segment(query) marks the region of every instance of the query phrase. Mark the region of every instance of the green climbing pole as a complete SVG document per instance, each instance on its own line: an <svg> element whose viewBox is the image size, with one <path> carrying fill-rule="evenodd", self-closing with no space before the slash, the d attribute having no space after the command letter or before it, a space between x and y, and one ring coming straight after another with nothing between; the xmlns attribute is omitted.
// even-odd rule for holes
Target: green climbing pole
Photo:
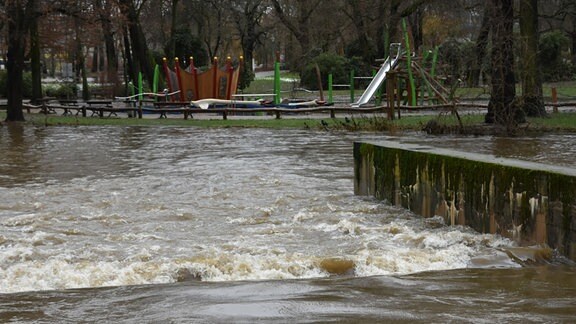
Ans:
<svg viewBox="0 0 576 324"><path fill-rule="evenodd" d="M139 72L138 77L138 88L139 100L143 100L143 76L141 72Z"/></svg>
<svg viewBox="0 0 576 324"><path fill-rule="evenodd" d="M274 65L275 70L274 71L274 92L275 96L274 97L274 101L275 105L279 105L281 102L281 97L280 68L280 62L276 61Z"/></svg>
<svg viewBox="0 0 576 324"><path fill-rule="evenodd" d="M156 94L158 93L158 86L160 74L160 70L158 65L156 64L154 71L153 81L152 90L153 93ZM155 95L154 97L157 102L157 98Z"/></svg>
<svg viewBox="0 0 576 324"><path fill-rule="evenodd" d="M354 103L355 97L355 73L353 69L350 72L350 102L353 103Z"/></svg>
<svg viewBox="0 0 576 324"><path fill-rule="evenodd" d="M435 73L438 57L439 48L437 45L434 50L433 55L430 75L433 77L435 77Z"/></svg>
<svg viewBox="0 0 576 324"><path fill-rule="evenodd" d="M402 21L402 25L405 38L406 53L407 61L407 68L410 87L409 100L409 104L412 106L416 106L416 90L414 78L412 71L411 50L410 38L408 33L406 20L405 17Z"/></svg>
<svg viewBox="0 0 576 324"><path fill-rule="evenodd" d="M334 75L330 74L328 76L328 92L329 90L328 97L328 103L332 104L334 102L333 99L333 76Z"/></svg>

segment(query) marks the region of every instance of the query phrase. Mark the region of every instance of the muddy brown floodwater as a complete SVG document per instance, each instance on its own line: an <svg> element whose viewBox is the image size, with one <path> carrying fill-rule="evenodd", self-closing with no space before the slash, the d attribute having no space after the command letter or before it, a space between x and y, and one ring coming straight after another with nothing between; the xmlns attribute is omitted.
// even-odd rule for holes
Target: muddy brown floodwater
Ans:
<svg viewBox="0 0 576 324"><path fill-rule="evenodd" d="M329 133L294 130L180 128L176 127L54 127L44 128L0 126L0 322L112 322L135 323L170 322L174 323L321 322L369 323L390 321L409 322L576 322L576 268L573 263L542 247L529 247L526 252L504 237L476 233L469 228L446 226L440 218L424 219L371 198L353 195L352 142L360 140L392 140L430 145L573 167L576 155L575 135L548 135L537 138L455 137L431 137L419 134L394 135Z"/></svg>

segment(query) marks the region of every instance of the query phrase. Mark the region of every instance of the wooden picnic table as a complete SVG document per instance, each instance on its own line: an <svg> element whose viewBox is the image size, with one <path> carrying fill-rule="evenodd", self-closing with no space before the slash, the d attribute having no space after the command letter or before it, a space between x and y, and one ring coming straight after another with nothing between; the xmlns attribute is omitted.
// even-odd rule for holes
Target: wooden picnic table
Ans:
<svg viewBox="0 0 576 324"><path fill-rule="evenodd" d="M68 115L72 115L71 110L74 109L77 111L76 115L80 114L83 107L79 106L79 103L77 99L58 99L59 103L64 111L62 115L64 116Z"/></svg>
<svg viewBox="0 0 576 324"><path fill-rule="evenodd" d="M112 100L106 99L92 99L94 100L90 100L86 101L86 109L91 111L92 115L90 116L99 115L99 117L104 117L104 111L107 110L110 112L108 117L112 116L113 115L117 116L116 112L110 110L111 107L112 109Z"/></svg>
<svg viewBox="0 0 576 324"><path fill-rule="evenodd" d="M40 103L42 107L41 110L42 113L47 114L52 113L56 113L56 112L53 108L49 107L48 103L51 101L57 99L54 97L43 97L35 100Z"/></svg>

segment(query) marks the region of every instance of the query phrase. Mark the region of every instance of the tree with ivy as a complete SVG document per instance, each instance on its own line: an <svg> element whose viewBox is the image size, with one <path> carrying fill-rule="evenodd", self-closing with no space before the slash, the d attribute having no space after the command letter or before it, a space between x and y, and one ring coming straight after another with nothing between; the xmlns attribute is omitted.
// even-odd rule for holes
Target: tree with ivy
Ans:
<svg viewBox="0 0 576 324"><path fill-rule="evenodd" d="M512 132L520 122L524 122L525 117L516 100L516 92L515 88L516 80L514 72L514 46L513 35L514 15L513 0L490 0L488 9L491 13L491 36L492 42L491 59L491 88L492 90L487 113L485 116L485 122L504 127L507 132Z"/></svg>
<svg viewBox="0 0 576 324"><path fill-rule="evenodd" d="M4 1L3 4L4 13L7 19L8 37L7 60L6 64L7 74L7 114L6 121L8 122L25 120L23 112L23 76L25 57L25 50L27 45L30 28L36 18L35 12L38 4L36 0L18 1Z"/></svg>

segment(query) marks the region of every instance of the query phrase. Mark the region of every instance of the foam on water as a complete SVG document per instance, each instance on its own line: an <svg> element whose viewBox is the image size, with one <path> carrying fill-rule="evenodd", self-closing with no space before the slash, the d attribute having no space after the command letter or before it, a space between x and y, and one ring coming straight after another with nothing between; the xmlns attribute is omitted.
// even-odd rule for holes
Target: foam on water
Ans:
<svg viewBox="0 0 576 324"><path fill-rule="evenodd" d="M227 130L203 130L190 128L106 129L77 127L43 130L51 133L49 145L38 143L34 150L41 162L28 168L21 181L11 182L0 193L0 293L41 290L168 283L190 280L217 281L320 278L334 276L401 275L424 271L436 271L472 267L519 267L531 253L512 249L514 243L498 236L478 234L465 227L447 226L441 218L423 219L401 209L368 198L353 196L352 139L322 133L312 137L307 133L233 129ZM68 163L61 170L49 157L59 154L76 158L81 167ZM17 170L16 160L5 162ZM86 144L79 146L70 143L76 140Z"/></svg>
<svg viewBox="0 0 576 324"><path fill-rule="evenodd" d="M460 227L417 228L425 223L417 220L399 220L377 226L353 215L334 224L319 223L307 229L328 234L341 245L332 252L310 247L310 254L302 250L295 252L278 245L265 246L251 245L246 238L226 242L203 244L198 242L194 248L184 247L179 250L180 254L165 255L162 243L170 239L161 236L142 233L128 233L109 235L106 240L121 244L133 244L137 242L157 242L144 249L134 248L121 259L116 251L105 246L93 246L81 251L68 250L65 246L66 234L56 240L52 234L36 231L15 242L4 237L0 237L0 292L7 293L22 291L168 283L186 280L221 281L318 278L335 275L324 265L327 261L337 259L352 263L352 271L345 274L354 276L399 275L425 271L445 270L478 266L472 261L485 254L495 254L499 247L508 247L514 245L507 240L493 235L481 235ZM296 228L284 233L279 227L260 234L259 236L295 237ZM502 253L490 266L516 267L520 266ZM29 223L27 215L10 218L1 224ZM309 220L318 215L313 212L309 214L299 211L297 219ZM64 249L38 250L39 245L64 245ZM239 218L227 221L234 225L251 223ZM485 261L482 267L490 267Z"/></svg>

